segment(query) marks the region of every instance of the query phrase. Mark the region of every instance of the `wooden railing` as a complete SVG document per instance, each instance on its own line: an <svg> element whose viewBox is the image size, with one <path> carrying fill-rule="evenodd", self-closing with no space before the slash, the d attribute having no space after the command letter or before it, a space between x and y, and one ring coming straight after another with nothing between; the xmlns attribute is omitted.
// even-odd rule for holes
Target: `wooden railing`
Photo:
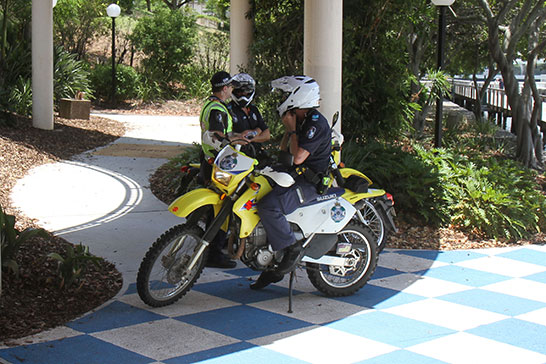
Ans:
<svg viewBox="0 0 546 364"><path fill-rule="evenodd" d="M504 88L490 86L487 90L481 103L481 110L487 112L489 116L495 116L498 125L503 127L503 129L507 129L507 118L511 117L512 114ZM473 84L469 81L453 81L453 101L458 104L472 110L476 102L476 90ZM546 99L546 96L541 96L542 103L541 101L539 112L539 119L538 123L542 134L546 133L546 115L544 115Z"/></svg>

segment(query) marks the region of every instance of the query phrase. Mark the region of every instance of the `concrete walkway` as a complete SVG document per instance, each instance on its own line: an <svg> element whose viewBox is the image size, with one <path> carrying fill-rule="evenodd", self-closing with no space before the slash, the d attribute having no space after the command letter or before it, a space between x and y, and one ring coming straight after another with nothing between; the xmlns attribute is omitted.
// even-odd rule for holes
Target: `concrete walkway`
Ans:
<svg viewBox="0 0 546 364"><path fill-rule="evenodd" d="M84 153L73 159L36 168L18 183L12 194L13 204L31 217L37 218L41 225L70 241L90 246L91 252L112 261L123 274L124 285L118 296L92 312L61 327L17 341L15 346L0 346L0 362L5 363L230 363L465 363L546 363L546 247L537 245L516 248L442 252L386 249L380 256L379 267L369 283L352 297L326 298L313 288L304 271L298 270L295 284L294 313L287 313L287 279L258 292L251 291L247 286L258 274L240 264L231 270L206 269L194 288L182 300L168 307L153 309L143 304L137 296L134 282L140 261L151 244L162 232L182 221L166 212L166 206L150 193L148 177L183 145L199 139L197 118L100 115L123 121L129 129L126 135L107 147Z"/></svg>
<svg viewBox="0 0 546 364"><path fill-rule="evenodd" d="M198 117L191 117L96 114L102 117L110 118L126 123L127 133L110 145L78 155L73 160L39 166L17 183L11 195L14 205L31 217L38 219L40 225L75 244L82 243L89 246L91 252L113 262L122 274L126 285L135 281L140 261L152 242L164 231L172 226L183 222L166 211L166 206L151 193L148 179L155 170L180 152L182 148L200 140Z"/></svg>

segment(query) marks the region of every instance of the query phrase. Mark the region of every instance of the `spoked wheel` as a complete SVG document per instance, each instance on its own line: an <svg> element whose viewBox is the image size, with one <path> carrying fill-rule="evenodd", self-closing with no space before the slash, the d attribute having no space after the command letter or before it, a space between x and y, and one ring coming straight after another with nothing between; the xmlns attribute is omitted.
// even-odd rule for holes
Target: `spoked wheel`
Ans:
<svg viewBox="0 0 546 364"><path fill-rule="evenodd" d="M165 306L173 303L180 299L192 287L204 268L207 251L203 253L191 270L187 272L191 259L200 246L200 238L204 235L203 230L196 226L179 225L172 228L165 233L154 243L146 254L140 266L137 278L137 290L140 297L146 304L155 307Z"/></svg>
<svg viewBox="0 0 546 364"><path fill-rule="evenodd" d="M348 243L352 244L352 249L347 253L337 254L335 248L328 255L345 258L345 264L342 266L335 266L321 265L313 263L307 263L307 273L310 280L314 287L328 296L347 296L353 294L365 285L375 270L378 258L377 245L374 236L368 227L359 222L351 221L343 230L338 233L338 243Z"/></svg>
<svg viewBox="0 0 546 364"><path fill-rule="evenodd" d="M375 208L373 203L368 200L365 200L365 206L359 211L362 215L364 220L364 224L368 226L373 234L375 238L378 248L378 252L382 251L386 244L387 237L387 233L384 222L378 210Z"/></svg>

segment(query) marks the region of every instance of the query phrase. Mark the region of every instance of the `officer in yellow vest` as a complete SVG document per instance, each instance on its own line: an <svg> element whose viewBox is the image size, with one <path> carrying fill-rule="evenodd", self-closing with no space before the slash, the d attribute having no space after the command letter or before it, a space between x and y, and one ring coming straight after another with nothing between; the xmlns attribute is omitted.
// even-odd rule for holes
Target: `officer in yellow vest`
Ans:
<svg viewBox="0 0 546 364"><path fill-rule="evenodd" d="M232 118L226 106L226 102L231 96L233 89L237 84L229 74L223 70L214 74L211 80L212 90L212 94L207 100L200 114L200 122L202 134L202 147L200 176L204 183L208 183L211 177L212 167L207 161L210 157L215 157L218 151L222 148L222 142L214 135L216 134L226 138L232 131ZM226 242L226 234L221 230L210 244L207 265L208 267L233 268L236 266L236 262L228 258L221 250L224 246Z"/></svg>

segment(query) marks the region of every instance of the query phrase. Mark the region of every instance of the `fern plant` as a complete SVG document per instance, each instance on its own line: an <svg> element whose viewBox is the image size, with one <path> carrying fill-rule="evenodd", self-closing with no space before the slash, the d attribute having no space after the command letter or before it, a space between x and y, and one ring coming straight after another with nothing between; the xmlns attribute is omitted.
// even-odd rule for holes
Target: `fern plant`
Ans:
<svg viewBox="0 0 546 364"><path fill-rule="evenodd" d="M89 247L85 246L80 243L80 244L74 247L70 243L67 247L66 252L66 256L64 257L57 253L51 253L47 255L58 262L58 271L60 279L60 287L69 288L75 283L79 282L86 270L89 263L93 263L98 266L98 262L102 260L102 258L91 255L89 251Z"/></svg>
<svg viewBox="0 0 546 364"><path fill-rule="evenodd" d="M22 231L15 228L15 216L6 214L0 205L0 245L1 249L0 253L1 259L1 269L11 270L14 274L18 275L19 270L19 266L15 258L20 246L28 241L31 237L38 236L47 237L47 233L42 229L28 228Z"/></svg>
<svg viewBox="0 0 546 364"><path fill-rule="evenodd" d="M13 106L14 111L18 114L24 116L32 116L32 93L31 80L20 76L17 81L16 85L11 91L8 98L9 101Z"/></svg>
<svg viewBox="0 0 546 364"><path fill-rule="evenodd" d="M58 103L61 98L71 98L75 97L76 93L81 92L90 98L92 95L92 91L89 78L89 71L87 65L82 61L77 60L75 55L71 54L63 49L62 47L56 47L54 50L54 100Z"/></svg>
<svg viewBox="0 0 546 364"><path fill-rule="evenodd" d="M440 178L441 189L435 192L445 203L449 223L464 231L476 233L492 238L502 238L514 241L528 236L544 229L544 214L546 203L546 199L537 189L534 181L533 172L523 169L514 161L492 157L485 159L479 158L479 154L464 155L455 150L448 151L444 149L428 151L423 148L416 148L421 157L437 167Z"/></svg>

